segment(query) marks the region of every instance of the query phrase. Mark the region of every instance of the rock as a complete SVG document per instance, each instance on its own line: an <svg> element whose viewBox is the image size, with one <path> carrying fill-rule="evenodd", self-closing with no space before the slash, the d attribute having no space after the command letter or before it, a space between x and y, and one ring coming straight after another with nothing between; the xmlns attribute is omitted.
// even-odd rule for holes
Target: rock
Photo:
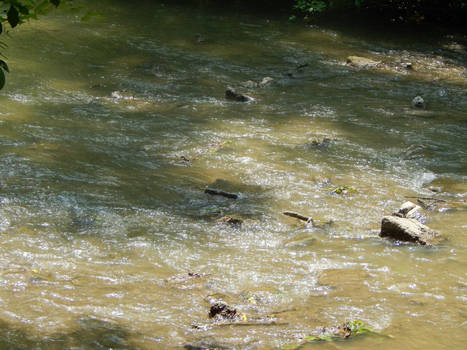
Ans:
<svg viewBox="0 0 467 350"><path fill-rule="evenodd" d="M229 87L226 90L225 95L226 99L235 101L240 102L249 102L255 100L251 97L246 95L235 91L233 88Z"/></svg>
<svg viewBox="0 0 467 350"><path fill-rule="evenodd" d="M266 77L262 79L258 84L259 87L265 87L274 81L274 79L270 77Z"/></svg>
<svg viewBox="0 0 467 350"><path fill-rule="evenodd" d="M246 81L240 84L244 87L250 89L258 88L259 87L259 83L256 82L251 80L247 80L249 81Z"/></svg>
<svg viewBox="0 0 467 350"><path fill-rule="evenodd" d="M442 192L442 187L438 186L429 186L428 188L431 192L438 193Z"/></svg>
<svg viewBox="0 0 467 350"><path fill-rule="evenodd" d="M211 306L209 314L209 318L233 319L235 319L239 316L236 309L234 309L230 307L226 304L221 302L217 302Z"/></svg>
<svg viewBox="0 0 467 350"><path fill-rule="evenodd" d="M321 139L316 139L312 140L310 144L309 145L313 147L322 148L328 147L331 143L332 141L330 138L326 137L324 137L324 138L320 140Z"/></svg>
<svg viewBox="0 0 467 350"><path fill-rule="evenodd" d="M381 62L382 61L377 61L363 57L357 56L348 56L346 61L349 65L360 68L369 68L378 66Z"/></svg>
<svg viewBox="0 0 467 350"><path fill-rule="evenodd" d="M219 222L225 223L231 225L235 227L241 227L243 220L235 218L233 218L229 216L225 216L217 220Z"/></svg>
<svg viewBox="0 0 467 350"><path fill-rule="evenodd" d="M408 217L405 215L411 211L416 208L417 208L417 205L409 201L408 201L404 203L403 203L401 207L399 208L398 212L393 215L397 216L402 217Z"/></svg>
<svg viewBox="0 0 467 350"><path fill-rule="evenodd" d="M394 216L403 218L414 219L418 221L423 224L427 223L426 222L426 216L425 216L418 211L422 208L421 207L409 201L407 201L399 208L398 212L392 214Z"/></svg>
<svg viewBox="0 0 467 350"><path fill-rule="evenodd" d="M412 103L412 107L415 108L425 108L425 103L424 99L420 96L417 96L413 98Z"/></svg>
<svg viewBox="0 0 467 350"><path fill-rule="evenodd" d="M408 70L413 70L413 66L412 63L408 62L404 62L403 64L402 62L402 67Z"/></svg>
<svg viewBox="0 0 467 350"><path fill-rule="evenodd" d="M434 231L427 226L414 219L397 217L398 216L385 216L382 220L380 237L387 237L396 240L406 242L412 242L424 245L431 245L437 243L437 239L439 238L439 234Z"/></svg>

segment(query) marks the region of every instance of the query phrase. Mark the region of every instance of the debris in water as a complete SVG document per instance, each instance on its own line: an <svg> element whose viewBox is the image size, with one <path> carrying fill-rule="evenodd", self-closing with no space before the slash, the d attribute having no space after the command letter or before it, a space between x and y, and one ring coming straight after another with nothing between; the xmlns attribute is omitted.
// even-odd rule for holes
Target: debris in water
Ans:
<svg viewBox="0 0 467 350"><path fill-rule="evenodd" d="M204 193L212 195L216 195L223 196L227 198L234 199L238 199L238 195L236 194L225 192L224 191L207 188L204 191Z"/></svg>
<svg viewBox="0 0 467 350"><path fill-rule="evenodd" d="M335 327L328 329L323 327L318 334L305 337L300 343L288 344L282 347L282 350L297 350L304 346L307 343L323 342L327 342L339 340L345 340L357 336L367 334L372 334L381 335L376 332L369 327L360 320L354 320Z"/></svg>
<svg viewBox="0 0 467 350"><path fill-rule="evenodd" d="M335 187L333 188L329 188L332 194L344 195L348 193L349 192L354 192L357 190L353 187L345 185L344 185L342 186Z"/></svg>
<svg viewBox="0 0 467 350"><path fill-rule="evenodd" d="M313 225L313 221L312 217L307 217L298 213L287 211L286 211L282 213L284 214L284 215L292 217L306 222L307 223L312 223Z"/></svg>

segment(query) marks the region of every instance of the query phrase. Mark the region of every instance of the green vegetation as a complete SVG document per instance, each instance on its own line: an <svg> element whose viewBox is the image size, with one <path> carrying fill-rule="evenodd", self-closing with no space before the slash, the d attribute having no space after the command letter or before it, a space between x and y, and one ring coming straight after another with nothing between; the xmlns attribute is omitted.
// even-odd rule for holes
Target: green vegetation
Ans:
<svg viewBox="0 0 467 350"><path fill-rule="evenodd" d="M298 343L290 344L285 345L281 350L296 350L300 348L305 344L309 343L328 342L339 340L343 340L355 337L356 336L368 334L374 334L379 335L377 333L361 321L359 320L355 320L353 321L347 322L342 325L338 327L333 328L329 330L324 330L321 334L315 335L311 335L304 338L302 342Z"/></svg>
<svg viewBox="0 0 467 350"><path fill-rule="evenodd" d="M30 19L35 19L40 15L44 14L51 10L52 8L57 7L64 2L70 2L70 0L0 0L0 35L6 35L8 32L8 27L14 28ZM5 86L5 72L10 72L7 63L2 59L0 59L0 90ZM0 50L5 50L6 44L0 40ZM5 57L0 51L0 56Z"/></svg>
<svg viewBox="0 0 467 350"><path fill-rule="evenodd" d="M436 22L442 21L446 22L452 20L462 21L467 11L467 0L294 0L294 9L298 11L304 15L305 19L309 19L311 15L315 15L332 10L339 11L349 11L354 10L370 13L379 17L383 17L393 22L402 23L418 23L423 21Z"/></svg>

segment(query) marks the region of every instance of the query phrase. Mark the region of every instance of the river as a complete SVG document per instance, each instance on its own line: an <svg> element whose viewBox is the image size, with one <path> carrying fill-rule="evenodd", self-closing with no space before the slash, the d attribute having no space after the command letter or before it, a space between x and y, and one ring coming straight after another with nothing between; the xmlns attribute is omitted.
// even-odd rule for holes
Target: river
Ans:
<svg viewBox="0 0 467 350"><path fill-rule="evenodd" d="M298 342L305 349L462 349L467 341L467 182L467 55L462 36L379 32L370 28L293 24L281 18L226 10L164 4L160 2L114 2L88 2L100 15L84 23L74 14L61 10L14 30L8 39L8 81L0 96L0 349L168 349L172 348L273 349ZM446 238L435 248L396 243L378 237L382 216L393 212L410 197L436 197L445 201L425 212L430 226ZM359 319L379 334L320 344L304 343L303 339L323 327L329 327ZM269 86L244 91L256 99L249 104L225 100L225 89L248 80L261 81L265 76L275 79ZM210 304L220 300L237 309L244 319L229 325L208 319ZM355 68L345 63L350 54L384 62L379 68ZM281 214L287 210L313 217L317 228ZM238 194L238 200L203 193L207 187ZM426 100L426 109L414 110L410 103L417 94ZM225 215L244 220L241 226L221 222ZM412 70L404 68L406 61L414 65Z"/></svg>

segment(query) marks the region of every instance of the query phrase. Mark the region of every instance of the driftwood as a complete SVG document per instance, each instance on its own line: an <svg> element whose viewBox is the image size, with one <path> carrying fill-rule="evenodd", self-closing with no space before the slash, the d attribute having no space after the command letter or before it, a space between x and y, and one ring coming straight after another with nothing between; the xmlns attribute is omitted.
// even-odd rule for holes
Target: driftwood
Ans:
<svg viewBox="0 0 467 350"><path fill-rule="evenodd" d="M204 191L204 193L212 195L216 195L223 196L227 198L234 199L238 199L238 195L236 194L226 192L218 190L206 188Z"/></svg>
<svg viewBox="0 0 467 350"><path fill-rule="evenodd" d="M284 215L299 219L300 220L304 221L308 223L313 223L313 221L312 217L307 217L297 213L293 212L286 211L282 213L284 214Z"/></svg>

